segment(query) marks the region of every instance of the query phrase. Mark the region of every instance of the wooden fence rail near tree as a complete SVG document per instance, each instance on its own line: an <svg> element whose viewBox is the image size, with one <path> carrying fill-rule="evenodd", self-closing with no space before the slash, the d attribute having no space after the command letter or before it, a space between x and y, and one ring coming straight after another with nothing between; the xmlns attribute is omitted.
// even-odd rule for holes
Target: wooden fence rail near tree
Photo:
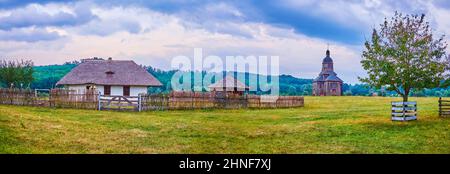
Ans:
<svg viewBox="0 0 450 174"><path fill-rule="evenodd" d="M450 117L450 100L445 100L440 97L439 100L439 116L444 117Z"/></svg>

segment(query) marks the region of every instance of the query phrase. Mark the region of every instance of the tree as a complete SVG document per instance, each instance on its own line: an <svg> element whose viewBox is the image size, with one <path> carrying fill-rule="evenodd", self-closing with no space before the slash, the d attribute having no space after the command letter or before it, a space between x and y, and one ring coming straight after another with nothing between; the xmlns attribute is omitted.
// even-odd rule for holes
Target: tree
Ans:
<svg viewBox="0 0 450 174"><path fill-rule="evenodd" d="M373 28L372 40L365 42L365 49L362 54L362 59L361 63L364 69L367 71L368 77L364 78L359 77L360 81L368 84L376 88L387 87L387 90L392 90L402 96L404 101L408 101L408 96L412 89L420 90L426 88L433 88L441 86L444 80L448 79L449 62L449 57L447 57L445 51L447 44L444 40L444 35L435 40L433 36L428 22L424 21L425 15L408 15L404 16L400 13L396 12L394 17L389 21L386 18L379 32Z"/></svg>
<svg viewBox="0 0 450 174"><path fill-rule="evenodd" d="M28 61L20 60L22 61L18 61L10 60L12 61L1 60L0 63L0 83L7 87L20 87L29 86L33 80L33 62L29 60Z"/></svg>

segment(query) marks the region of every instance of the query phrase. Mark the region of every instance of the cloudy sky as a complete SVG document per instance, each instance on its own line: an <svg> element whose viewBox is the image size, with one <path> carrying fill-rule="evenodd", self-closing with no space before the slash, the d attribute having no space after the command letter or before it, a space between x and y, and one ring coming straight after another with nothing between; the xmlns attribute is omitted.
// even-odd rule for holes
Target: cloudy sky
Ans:
<svg viewBox="0 0 450 174"><path fill-rule="evenodd" d="M335 69L344 81L351 83L358 83L357 76L364 76L364 72L359 64L361 51L365 38L369 38L373 27L378 27L385 17L391 17L396 10L407 14L422 13L426 14L436 35L450 34L450 0L407 0L403 1L393 0L334 0L279 0L275 1L253 0L230 0L226 1L210 0L155 0L149 1L139 0L123 1L119 0L99 1L70 1L0 0L0 59L31 59L38 65L57 64L89 57L112 57L116 59L132 59L139 63L163 69L170 69L171 58L179 55L192 56L194 48L203 48L204 55L231 56L247 56L251 55L280 56L280 72L298 77L313 78L318 74L328 43L335 63Z"/></svg>

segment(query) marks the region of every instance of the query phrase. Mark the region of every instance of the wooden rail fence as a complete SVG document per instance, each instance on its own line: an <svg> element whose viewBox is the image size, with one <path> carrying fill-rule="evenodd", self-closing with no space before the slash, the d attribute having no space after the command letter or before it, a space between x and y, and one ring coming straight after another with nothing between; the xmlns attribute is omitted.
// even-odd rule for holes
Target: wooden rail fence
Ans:
<svg viewBox="0 0 450 174"><path fill-rule="evenodd" d="M439 116L442 117L449 117L450 115L450 100L445 100L440 97L439 100Z"/></svg>

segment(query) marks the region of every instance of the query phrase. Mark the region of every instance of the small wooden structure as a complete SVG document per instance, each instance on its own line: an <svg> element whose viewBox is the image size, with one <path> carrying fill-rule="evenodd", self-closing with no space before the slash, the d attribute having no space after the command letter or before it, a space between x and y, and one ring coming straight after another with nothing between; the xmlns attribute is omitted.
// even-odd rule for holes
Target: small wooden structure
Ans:
<svg viewBox="0 0 450 174"><path fill-rule="evenodd" d="M392 121L404 121L417 120L417 103L415 102L391 102L392 109L391 117L392 115Z"/></svg>
<svg viewBox="0 0 450 174"><path fill-rule="evenodd" d="M219 93L225 93L222 95L227 95L229 94L234 95L232 94L244 95L244 93L250 89L246 84L238 80L234 77L230 75L228 75L221 79L219 80L213 84L207 87L211 90L209 91L211 91Z"/></svg>
<svg viewBox="0 0 450 174"><path fill-rule="evenodd" d="M439 116L442 117L449 117L450 115L450 100L443 100L440 96L439 101Z"/></svg>

